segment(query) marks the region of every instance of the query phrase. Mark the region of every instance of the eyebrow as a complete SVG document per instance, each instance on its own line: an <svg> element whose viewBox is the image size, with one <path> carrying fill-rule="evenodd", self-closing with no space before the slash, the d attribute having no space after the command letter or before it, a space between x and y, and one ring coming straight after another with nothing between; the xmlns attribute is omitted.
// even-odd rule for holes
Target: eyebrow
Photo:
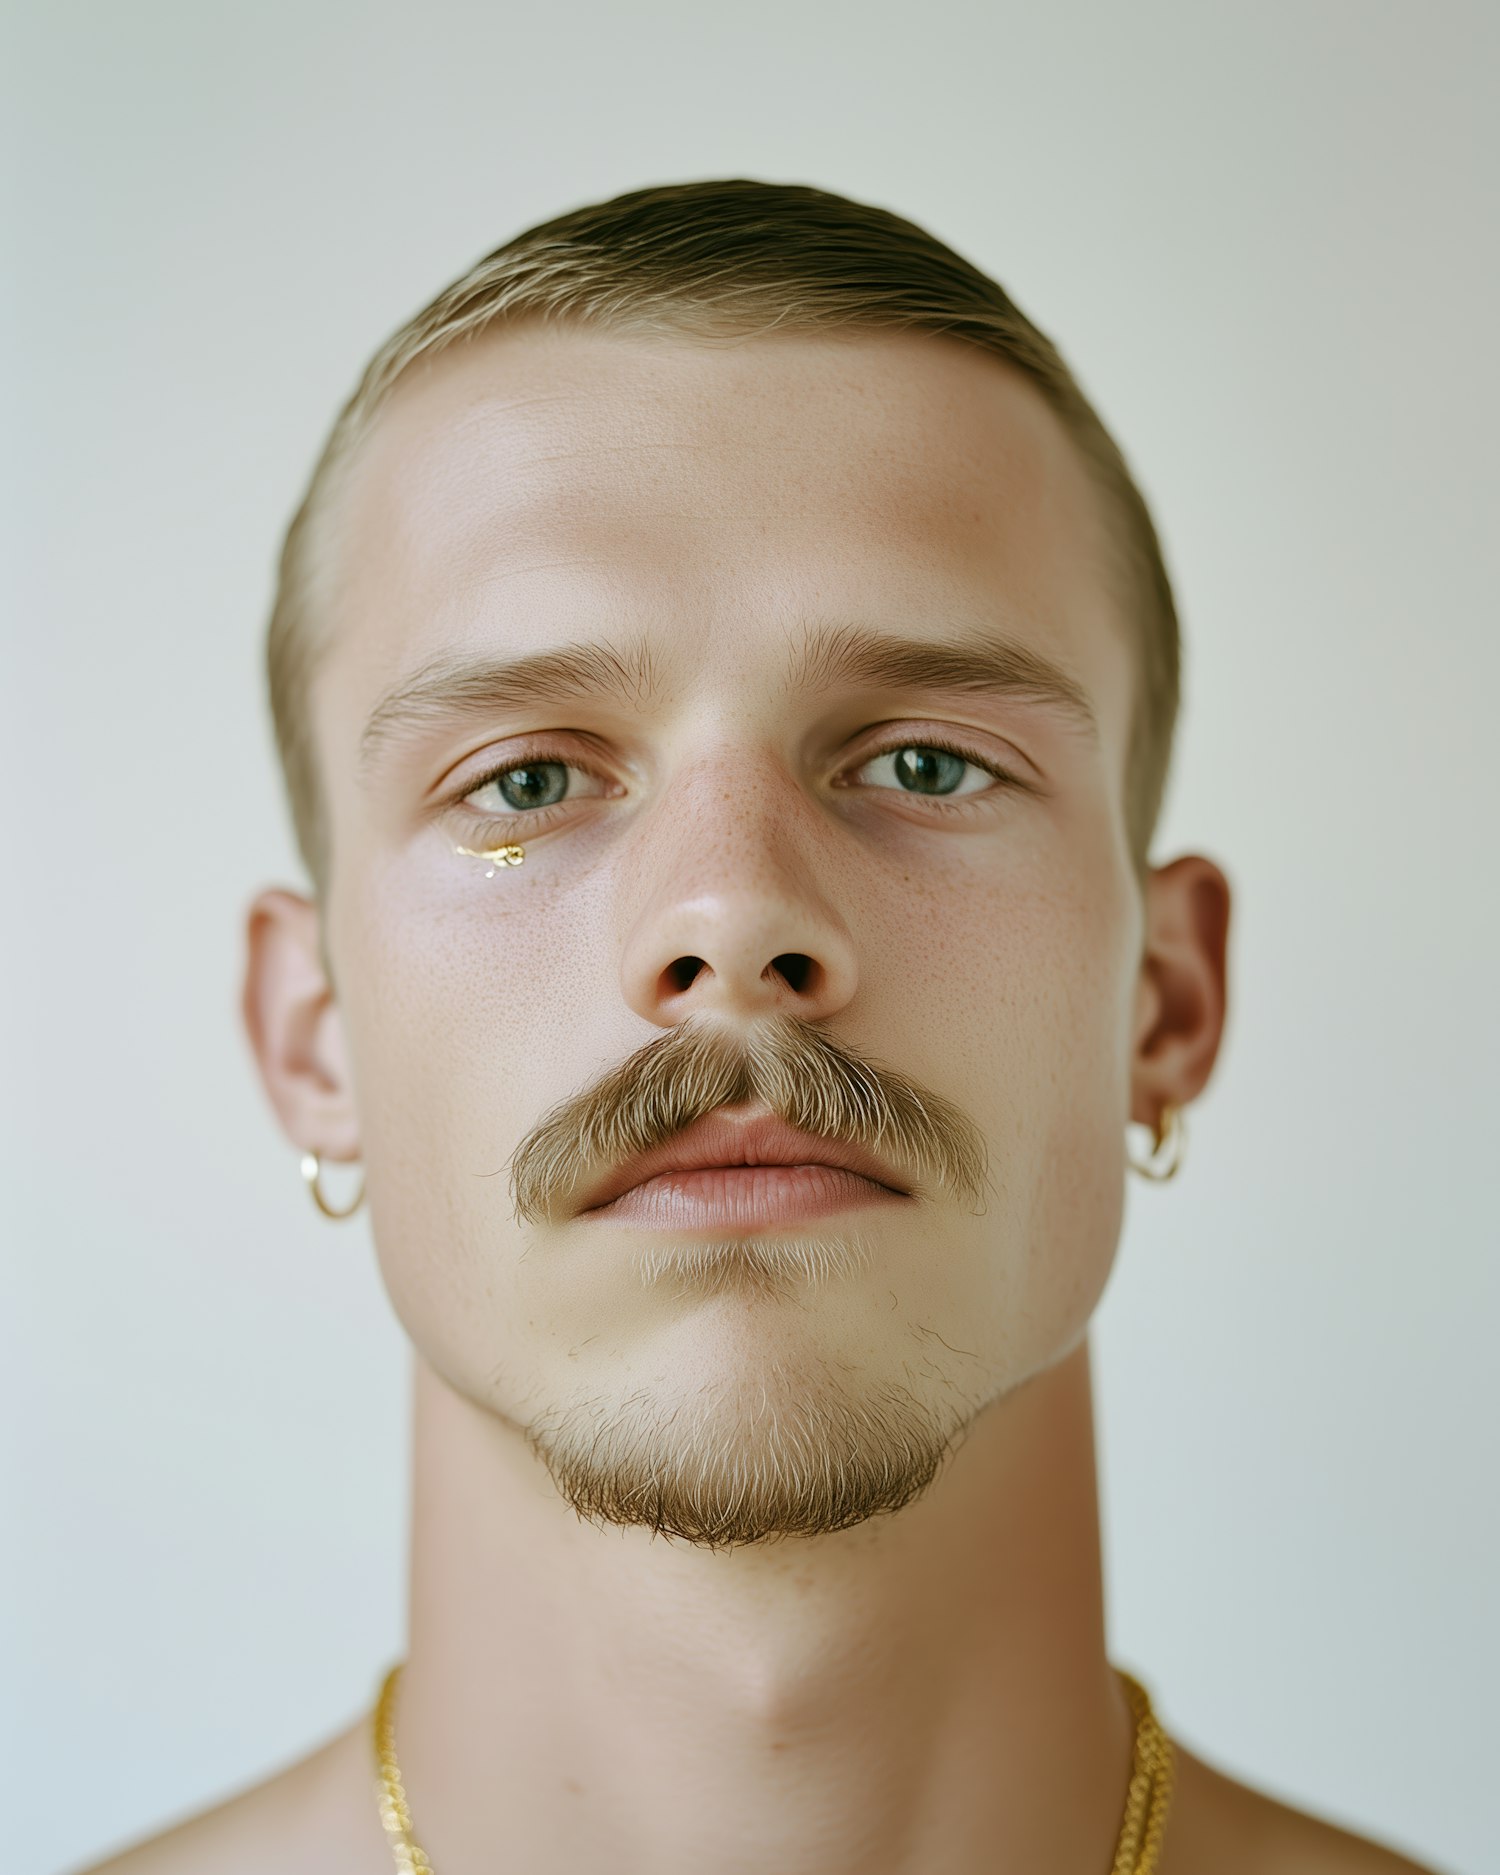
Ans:
<svg viewBox="0 0 1500 1875"><path fill-rule="evenodd" d="M1061 666L1027 645L994 630L968 627L947 638L936 640L879 632L863 626L818 626L808 633L792 675L792 686L810 692L841 690L921 690L952 694L970 694L1031 703L1046 708L1090 742L1099 742L1098 724L1086 689Z"/></svg>
<svg viewBox="0 0 1500 1875"><path fill-rule="evenodd" d="M380 699L361 735L360 763L368 769L389 742L410 739L439 724L608 695L644 707L661 694L649 646L642 638L619 650L601 643L580 642L510 660L440 657L430 661Z"/></svg>
<svg viewBox="0 0 1500 1875"><path fill-rule="evenodd" d="M788 675L786 691L916 690L1014 700L1041 706L1093 744L1099 743L1097 720L1086 691L1064 668L1030 647L995 631L970 627L942 640L918 638L851 624L818 624L806 629ZM449 723L561 703L612 697L642 710L661 698L662 689L650 643L642 636L620 647L583 641L509 660L445 656L430 661L380 699L361 733L360 766L369 769L385 748Z"/></svg>

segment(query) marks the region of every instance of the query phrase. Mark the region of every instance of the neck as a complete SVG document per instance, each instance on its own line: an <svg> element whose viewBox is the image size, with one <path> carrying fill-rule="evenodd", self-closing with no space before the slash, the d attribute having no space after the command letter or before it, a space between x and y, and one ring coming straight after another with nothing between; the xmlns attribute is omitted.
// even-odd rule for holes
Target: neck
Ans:
<svg viewBox="0 0 1500 1875"><path fill-rule="evenodd" d="M646 1529L594 1528L565 1506L520 1431L455 1392L416 1360L410 1639L397 1710L396 1744L416 1837L436 1867L454 1875L499 1865L551 1872L608 1866L624 1875L854 1866L883 1875L947 1875L1000 1866L1058 1875L1109 1866L1129 1777L1133 1725L1106 1654L1088 1341L981 1414L926 1494L901 1512L831 1536L715 1552L654 1540Z"/></svg>

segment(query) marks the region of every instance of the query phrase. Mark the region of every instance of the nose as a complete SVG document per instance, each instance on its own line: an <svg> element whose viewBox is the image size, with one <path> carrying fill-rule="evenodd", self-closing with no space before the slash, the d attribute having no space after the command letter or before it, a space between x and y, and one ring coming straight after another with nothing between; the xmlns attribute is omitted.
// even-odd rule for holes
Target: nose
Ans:
<svg viewBox="0 0 1500 1875"><path fill-rule="evenodd" d="M646 890L636 909L622 957L623 991L633 1011L666 1028L699 1011L739 1020L787 1014L813 1022L840 1011L854 995L857 979L855 949L847 925L819 888L828 875L825 828L794 780L767 761L721 756L681 778L639 832L628 857Z"/></svg>

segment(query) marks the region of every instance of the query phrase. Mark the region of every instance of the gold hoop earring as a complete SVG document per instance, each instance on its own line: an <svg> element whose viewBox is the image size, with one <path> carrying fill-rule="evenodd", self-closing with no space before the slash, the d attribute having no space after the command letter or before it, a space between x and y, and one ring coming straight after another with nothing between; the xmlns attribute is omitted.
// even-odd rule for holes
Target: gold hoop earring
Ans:
<svg viewBox="0 0 1500 1875"><path fill-rule="evenodd" d="M321 1188L320 1181L321 1165L320 1154L306 1153L301 1158L301 1171L319 1211L327 1218L341 1220L350 1217L361 1207L365 1193L365 1182L362 1176L358 1191L350 1204L342 1209L335 1208L329 1204Z"/></svg>
<svg viewBox="0 0 1500 1875"><path fill-rule="evenodd" d="M1172 1103L1164 1103L1156 1128L1152 1152L1147 1160L1139 1160L1127 1150L1127 1158L1130 1169L1151 1180L1158 1182L1166 1181L1176 1174L1184 1158L1186 1132L1180 1109Z"/></svg>

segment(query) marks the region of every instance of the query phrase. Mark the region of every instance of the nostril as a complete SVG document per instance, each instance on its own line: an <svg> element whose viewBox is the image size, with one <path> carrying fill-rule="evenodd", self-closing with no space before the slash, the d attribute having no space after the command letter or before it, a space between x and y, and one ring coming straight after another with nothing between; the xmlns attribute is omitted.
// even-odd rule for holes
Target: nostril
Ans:
<svg viewBox="0 0 1500 1875"><path fill-rule="evenodd" d="M797 996L806 995L816 986L821 968L815 959L803 953L781 953L775 957L762 973L762 981L778 976ZM687 991L702 977L714 974L704 958L684 954L671 961L662 971L661 981L665 995L677 995Z"/></svg>
<svg viewBox="0 0 1500 1875"><path fill-rule="evenodd" d="M676 959L669 965L664 973L675 993L690 987L705 966L702 959L689 956L683 956Z"/></svg>
<svg viewBox="0 0 1500 1875"><path fill-rule="evenodd" d="M815 966L811 958L801 953L784 953L773 959L773 968L778 971L792 989L799 993L804 991L813 975Z"/></svg>

